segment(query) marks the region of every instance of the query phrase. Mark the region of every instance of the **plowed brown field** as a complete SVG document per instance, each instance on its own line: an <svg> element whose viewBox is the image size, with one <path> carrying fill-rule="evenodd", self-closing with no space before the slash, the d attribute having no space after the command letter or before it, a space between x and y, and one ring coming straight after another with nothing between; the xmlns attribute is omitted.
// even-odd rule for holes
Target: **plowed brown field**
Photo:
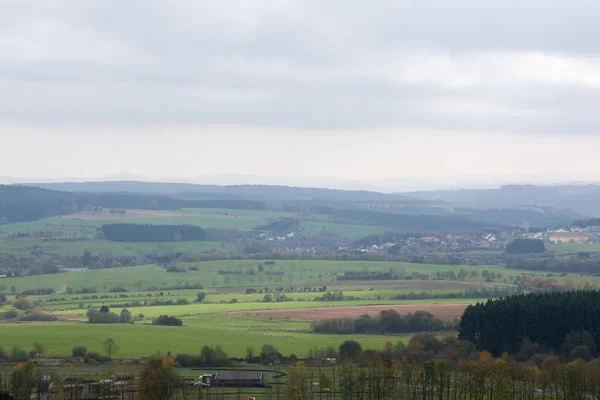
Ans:
<svg viewBox="0 0 600 400"><path fill-rule="evenodd" d="M319 320L337 318L355 318L365 314L373 316L379 314L379 311L392 309L401 314L413 313L416 311L425 311L430 313L443 320L452 320L456 318L460 318L468 304L418 304L416 305L388 305L366 306L326 307L296 309L274 310L267 310L235 312L237 314L267 316L298 320Z"/></svg>

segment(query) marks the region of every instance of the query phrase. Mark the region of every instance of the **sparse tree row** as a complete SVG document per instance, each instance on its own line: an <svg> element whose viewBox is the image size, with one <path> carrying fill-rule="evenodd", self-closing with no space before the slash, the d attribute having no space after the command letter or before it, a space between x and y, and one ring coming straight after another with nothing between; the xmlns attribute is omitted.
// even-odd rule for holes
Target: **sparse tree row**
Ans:
<svg viewBox="0 0 600 400"><path fill-rule="evenodd" d="M280 379L274 378L267 381L262 397L273 399L310 400L317 399L369 400L401 399L412 400L499 400L508 399L531 400L535 399L562 400L596 399L600 397L600 364L597 360L587 363L581 359L563 364L557 357L548 357L539 365L511 361L507 355L495 359L489 352L482 352L470 360L435 359L407 356L397 359L387 358L374 351L368 363L361 365L348 361L338 366L324 367L308 367L301 361L290 367L288 376ZM168 356L163 358L151 358L146 360L137 374L127 374L102 380L79 377L75 380L65 378L54 372L42 371L30 363L19 363L5 376L0 375L0 399L28 400L34 398L55 400L89 398L112 398L150 400L189 399L212 398L210 388L194 385L194 380L183 377L177 372L177 362Z"/></svg>
<svg viewBox="0 0 600 400"><path fill-rule="evenodd" d="M569 334L580 335L578 346L585 346L592 356L596 353L595 343L600 343L600 294L597 290L538 294L524 294L472 305L465 310L459 326L459 339L472 342L481 350L486 350L497 356L505 352L517 353L525 340L539 346L541 351L552 351L557 352L563 350Z"/></svg>

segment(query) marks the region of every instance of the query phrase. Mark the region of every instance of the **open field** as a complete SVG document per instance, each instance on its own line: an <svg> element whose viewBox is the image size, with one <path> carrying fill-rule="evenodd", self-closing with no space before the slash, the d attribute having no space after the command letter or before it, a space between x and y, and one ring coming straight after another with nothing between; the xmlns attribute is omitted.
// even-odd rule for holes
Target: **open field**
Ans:
<svg viewBox="0 0 600 400"><path fill-rule="evenodd" d="M294 217L300 220L300 230L309 235L315 235L323 231L330 232L349 239L354 239L373 234L381 233L389 229L376 226L353 224L337 224L327 215L266 211L219 209L183 209L181 210L127 210L127 215L112 215L107 209L99 213L91 212L81 212L64 216L51 217L29 222L7 224L0 226L0 238L19 233L46 232L52 232L53 237L82 238L94 238L98 228L104 224L121 223L183 225L181 224L196 225L205 228L232 229L243 231L249 231L266 224L271 220L280 217Z"/></svg>
<svg viewBox="0 0 600 400"><path fill-rule="evenodd" d="M151 318L166 314L180 317L209 314L221 314L245 312L249 312L248 315L267 310L298 310L329 308L338 308L364 306L384 306L411 305L416 308L421 305L436 304L472 304L483 299L444 299L440 300L427 299L423 300L360 300L329 302L317 301L265 302L251 302L228 304L199 304L133 307L129 308L130 312L135 315L141 313L147 318ZM85 320L85 310L75 306L72 308L55 310L54 313L67 319L78 320ZM115 307L116 312L121 310Z"/></svg>
<svg viewBox="0 0 600 400"><path fill-rule="evenodd" d="M100 240L78 241L71 241L32 239L24 239L22 240L16 240L0 241L0 253L19 255L28 255L35 251L42 251L47 254L57 254L61 256L67 256L71 255L82 256L87 249L94 255L102 255L115 257L128 256L143 256L149 254L168 254L176 252L191 252L196 253L214 250L227 253L233 250L232 244L214 242L202 241L168 242L163 243L153 242L111 242Z"/></svg>
<svg viewBox="0 0 600 400"><path fill-rule="evenodd" d="M408 336L350 335L320 335L307 332L310 324L276 319L247 317L239 315L204 315L184 318L184 327L170 327L139 324L119 324L98 326L93 324L72 322L4 324L0 326L0 335L3 347L9 348L15 345L28 349L36 342L41 342L47 347L47 355L68 355L74 346L85 346L91 351L102 353L101 342L108 337L114 338L120 349L118 357L142 357L158 352L164 354L168 352L198 354L203 345L221 345L230 356L243 357L247 347L252 346L259 350L263 344L271 344L284 354L294 353L303 357L313 347L323 348L330 346L337 348L344 340L356 340L367 348L383 348L386 341L390 340L394 343L400 340L406 341Z"/></svg>
<svg viewBox="0 0 600 400"><path fill-rule="evenodd" d="M589 243L587 244L571 244L551 245L547 246L549 250L556 252L558 254L564 254L584 252L600 252L600 243Z"/></svg>
<svg viewBox="0 0 600 400"><path fill-rule="evenodd" d="M220 261L178 264L185 268L195 267L199 270L176 273L168 272L155 265L149 265L53 274L0 279L0 285L7 287L14 285L17 291L40 288L53 288L57 291L63 291L68 285L76 290L86 287L96 287L99 292L118 286L132 290L136 288L161 287L190 284L201 285L205 287L233 287L238 286L273 287L307 283L320 284L338 283L335 277L349 271L388 272L390 268L396 271L402 270L407 275L417 272L423 274L432 274L443 271L453 271L457 273L461 270L479 272L475 280L482 281L482 271L501 273L505 276L527 273L537 274L532 271L506 269L501 266L441 265L417 264L386 262L338 261L302 260L277 261L271 265L264 264L264 272L258 272L259 260L228 260ZM231 272L226 274L220 274L219 270ZM342 281L346 284L352 284L353 281ZM369 285L368 281L363 284Z"/></svg>
<svg viewBox="0 0 600 400"><path fill-rule="evenodd" d="M394 310L401 314L413 313L416 311L425 311L430 313L443 320L449 321L460 318L468 304L415 304L413 305L391 305L369 306L358 306L336 307L301 309L279 310L267 310L256 312L240 312L246 315L256 315L289 319L296 320L320 320L338 318L356 318L362 315L368 315L375 316L384 310Z"/></svg>

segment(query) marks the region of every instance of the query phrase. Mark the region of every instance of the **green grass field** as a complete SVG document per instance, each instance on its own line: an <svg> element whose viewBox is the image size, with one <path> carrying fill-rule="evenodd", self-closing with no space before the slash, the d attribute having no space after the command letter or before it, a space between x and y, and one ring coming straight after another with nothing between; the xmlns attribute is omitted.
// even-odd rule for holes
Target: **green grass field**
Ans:
<svg viewBox="0 0 600 400"><path fill-rule="evenodd" d="M144 242L136 243L112 242L95 240L83 241L65 241L57 240L26 239L20 240L0 241L0 253L19 255L29 255L35 250L40 250L47 254L57 254L61 256L75 255L81 256L87 249L95 255L110 255L114 257L129 256L142 256L153 253L162 254L177 252L185 252L196 253L214 250L222 252L229 252L235 249L231 244L205 241L172 242L166 243Z"/></svg>
<svg viewBox="0 0 600 400"><path fill-rule="evenodd" d="M548 250L556 252L558 254L563 254L585 252L600 252L600 243L589 243L587 244L573 244L551 245L548 246Z"/></svg>
<svg viewBox="0 0 600 400"><path fill-rule="evenodd" d="M469 271L477 271L479 281L483 271L502 273L504 276L515 275L530 271L510 270L500 266L436 265L384 262L338 261L302 260L278 261L273 265L266 265L263 273L258 272L258 266L262 261L238 260L178 264L186 268L195 267L199 270L179 273L170 273L154 265L94 270L47 275L12 278L4 278L0 280L0 285L6 287L15 286L17 291L50 287L60 292L69 286L76 290L86 287L96 287L99 292L118 286L130 289L137 287L144 289L152 286L159 287L182 285L186 283L202 285L206 288L215 287L256 286L261 287L268 286L272 287L306 283L321 284L336 281L336 276L348 271L371 271L386 272L391 268L395 270L403 269L407 275L415 272L430 274L440 271L453 271L457 273L462 269ZM219 275L219 270L240 271L245 272L252 268L255 274L233 274ZM284 275L266 275L270 273L280 273Z"/></svg>
<svg viewBox="0 0 600 400"><path fill-rule="evenodd" d="M317 214L311 215L286 212L242 210L214 209L184 209L171 211L128 210L126 215L111 215L107 209L100 213L82 212L65 216L45 218L35 221L0 225L0 238L19 233L52 232L54 237L67 238L94 238L98 228L104 224L117 223L157 224L178 225L186 224L200 226L204 228L233 229L244 231L249 231L266 224L272 219L280 217L297 217L300 221L300 228L305 234L315 235L324 230L349 239L355 239L368 235L381 233L389 229L373 226L335 223L330 216Z"/></svg>
<svg viewBox="0 0 600 400"><path fill-rule="evenodd" d="M313 347L322 348L332 346L336 348L345 340L356 340L365 348L382 348L387 340L394 342L407 340L408 336L348 335L321 335L308 333L309 323L276 319L250 317L238 315L202 315L184 318L184 327L168 327L137 324L120 324L100 326L86 323L37 323L0 325L1 347L10 348L15 345L28 349L36 342L42 342L46 347L46 354L59 356L68 355L74 346L86 346L88 350L102 353L101 342L108 337L114 338L120 349L118 357L143 357L158 352L165 354L170 351L174 355L180 353L198 354L203 345L221 345L231 357L244 357L247 346L252 346L259 351L263 344L271 344L284 354L294 353L302 357Z"/></svg>

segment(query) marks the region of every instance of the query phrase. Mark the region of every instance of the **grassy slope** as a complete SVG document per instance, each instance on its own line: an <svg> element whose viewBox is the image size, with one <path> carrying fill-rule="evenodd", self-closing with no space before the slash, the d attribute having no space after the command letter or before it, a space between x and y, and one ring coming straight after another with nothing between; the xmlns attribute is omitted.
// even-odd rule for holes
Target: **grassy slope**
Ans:
<svg viewBox="0 0 600 400"><path fill-rule="evenodd" d="M186 283L201 284L205 287L223 287L248 285L265 286L278 286L289 284L330 282L335 281L335 276L349 270L359 271L366 268L370 271L387 271L391 268L396 269L403 268L407 274L414 272L429 274L441 271L477 271L481 280L481 271L500 272L506 276L519 274L527 271L508 270L501 266L437 265L382 262L298 260L288 261L277 261L275 265L265 265L265 273L258 273L257 268L260 261L237 260L181 264L186 267L195 266L200 270L181 273L169 273L154 265L118 268L48 275L13 278L2 278L0 285L7 287L14 285L18 291L46 287L51 287L58 291L64 290L65 286L72 286L75 290L85 287L97 286L98 291L120 285L131 290L137 281L143 289L152 286L169 286ZM218 269L246 271L250 268L255 270L255 275L218 275ZM268 272L284 272L284 276L268 276L264 274Z"/></svg>
<svg viewBox="0 0 600 400"><path fill-rule="evenodd" d="M130 210L130 214L123 216L113 216L106 210L101 213L88 213L84 212L66 216L46 218L40 220L22 223L9 224L0 226L0 238L13 234L40 231L50 231L59 233L67 237L82 237L93 238L97 228L104 224L120 222L147 224L171 224L176 225L187 224L196 225L206 228L233 229L248 231L268 223L270 219L281 217L297 217L301 219L300 227L308 234L317 234L323 229L351 239L355 239L363 236L384 232L386 228L374 226L343 224L335 224L328 215L309 215L310 220L306 220L307 215L283 212L242 210L212 209L185 209L176 211L157 211L153 213L148 211Z"/></svg>
<svg viewBox="0 0 600 400"><path fill-rule="evenodd" d="M125 256L135 256L149 254L153 252L160 253L170 250L178 252L202 252L212 250L217 250L223 252L230 252L234 248L229 244L224 244L216 242L194 241L185 242L161 243L151 242L131 243L100 241L79 241L75 242L65 241L53 241L37 239L38 240L19 240L0 242L0 253L5 253L19 255L30 255L34 248L38 248L46 253L55 253L61 256L74 255L82 255L87 249L95 255L102 253L106 254L109 253L114 257Z"/></svg>
<svg viewBox="0 0 600 400"><path fill-rule="evenodd" d="M400 340L406 341L407 336L321 335L306 333L309 326L307 322L295 322L231 315L205 315L184 318L184 327L165 327L137 324L95 325L84 323L40 323L0 325L0 334L3 346L8 348L16 345L29 349L34 342L42 342L46 347L48 355L67 355L74 346L81 345L86 346L91 351L102 352L100 343L108 337L114 338L120 348L119 357L146 356L156 352L189 353L197 354L203 345L221 345L232 356L242 357L247 347L252 346L258 349L264 344L272 344L285 354L294 353L303 357L310 348L332 346L337 348L344 340L357 340L364 348L382 348L387 339L393 342Z"/></svg>

